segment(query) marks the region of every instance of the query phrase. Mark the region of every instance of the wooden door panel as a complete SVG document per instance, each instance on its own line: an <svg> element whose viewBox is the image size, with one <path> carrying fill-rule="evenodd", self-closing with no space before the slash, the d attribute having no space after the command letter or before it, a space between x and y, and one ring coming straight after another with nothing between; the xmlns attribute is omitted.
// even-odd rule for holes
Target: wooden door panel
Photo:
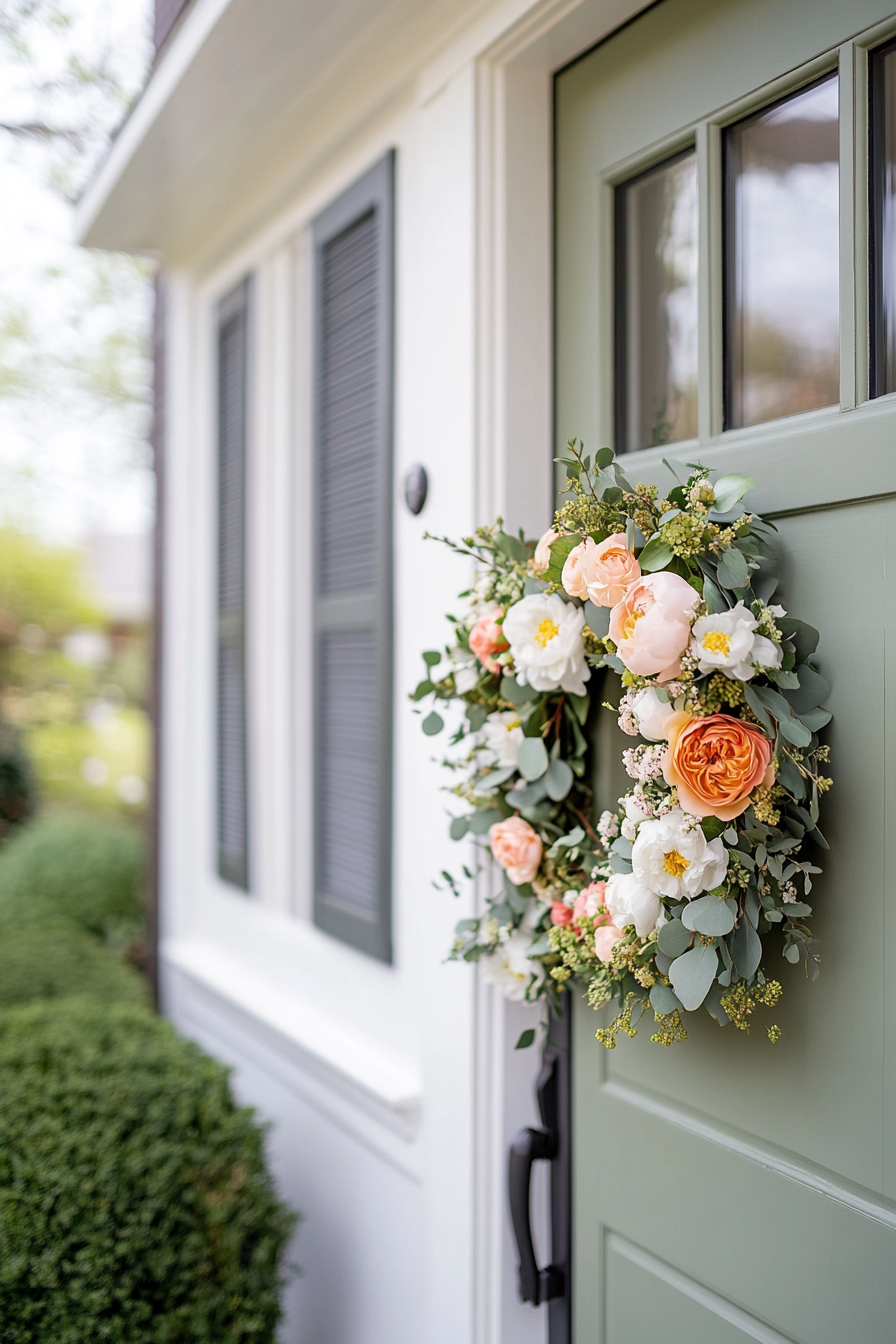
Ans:
<svg viewBox="0 0 896 1344"><path fill-rule="evenodd" d="M663 1332L696 1344L746 1344L750 1341L760 1341L764 1344L791 1344L783 1336L752 1316L615 1233L607 1233L604 1240L604 1271L606 1286L608 1344L644 1344L644 1320L663 1322Z"/></svg>
<svg viewBox="0 0 896 1344"><path fill-rule="evenodd" d="M895 1210L833 1183L794 1162L790 1166L772 1150L766 1155L742 1136L678 1107L674 1122L661 1102L648 1111L651 1097L618 1095L623 1090L608 1083L593 1050L591 1010L577 1003L574 1013L576 1173L574 1191L574 1304L578 1344L616 1344L611 1328L612 1269L607 1255L615 1236L631 1244L673 1271L668 1287L681 1294L679 1274L715 1297L796 1344L893 1344ZM630 1301L631 1341L661 1338L671 1344L691 1344L689 1331L643 1311L639 1297ZM593 1160L582 1160L583 1142L593 1147Z"/></svg>

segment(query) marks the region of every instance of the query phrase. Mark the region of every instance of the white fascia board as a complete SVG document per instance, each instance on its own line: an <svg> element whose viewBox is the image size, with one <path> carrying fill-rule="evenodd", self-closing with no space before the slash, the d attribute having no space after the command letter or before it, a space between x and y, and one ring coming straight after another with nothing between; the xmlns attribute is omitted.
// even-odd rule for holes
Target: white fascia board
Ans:
<svg viewBox="0 0 896 1344"><path fill-rule="evenodd" d="M112 144L108 153L78 202L74 219L75 241L92 246L91 232L125 172L205 43L232 0L194 0L145 87Z"/></svg>
<svg viewBox="0 0 896 1344"><path fill-rule="evenodd" d="M165 939L159 949L162 960L281 1039L301 1055L308 1067L360 1103L400 1129L410 1139L417 1127L422 1099L422 1079L415 1065L383 1047L379 1042L339 1021L312 1001L280 989L213 944L197 940Z"/></svg>

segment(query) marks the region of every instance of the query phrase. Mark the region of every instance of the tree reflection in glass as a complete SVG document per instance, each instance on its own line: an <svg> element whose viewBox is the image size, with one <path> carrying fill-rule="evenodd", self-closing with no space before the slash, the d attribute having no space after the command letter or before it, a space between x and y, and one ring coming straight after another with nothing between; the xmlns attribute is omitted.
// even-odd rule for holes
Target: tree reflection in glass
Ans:
<svg viewBox="0 0 896 1344"><path fill-rule="evenodd" d="M837 76L833 75L728 129L725 135L726 207L726 428L747 426L839 402L839 149Z"/></svg>
<svg viewBox="0 0 896 1344"><path fill-rule="evenodd" d="M695 151L691 150L616 188L616 434L618 451L630 451L691 438L697 434L697 164Z"/></svg>

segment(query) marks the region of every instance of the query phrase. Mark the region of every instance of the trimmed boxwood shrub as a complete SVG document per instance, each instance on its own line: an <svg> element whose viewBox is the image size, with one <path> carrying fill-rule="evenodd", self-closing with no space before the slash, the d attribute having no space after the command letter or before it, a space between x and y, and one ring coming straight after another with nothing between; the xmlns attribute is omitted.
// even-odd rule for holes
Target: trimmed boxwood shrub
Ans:
<svg viewBox="0 0 896 1344"><path fill-rule="evenodd" d="M42 816L21 828L0 851L0 934L11 925L54 922L65 917L98 938L115 938L122 926L133 937L139 934L143 918L144 842L138 831L125 823L73 813Z"/></svg>
<svg viewBox="0 0 896 1344"><path fill-rule="evenodd" d="M274 1193L263 1152L263 1129L232 1099L227 1070L178 1036L169 1023L138 1007L75 999L40 1003L0 1014L0 1339L13 1344L271 1344L278 1319L283 1250L296 1220Z"/></svg>
<svg viewBox="0 0 896 1344"><path fill-rule="evenodd" d="M89 995L105 1002L148 1003L148 990L145 979L139 972L78 927L68 922L58 922L47 926L30 924L0 930L0 1009L41 999L52 999L78 995Z"/></svg>

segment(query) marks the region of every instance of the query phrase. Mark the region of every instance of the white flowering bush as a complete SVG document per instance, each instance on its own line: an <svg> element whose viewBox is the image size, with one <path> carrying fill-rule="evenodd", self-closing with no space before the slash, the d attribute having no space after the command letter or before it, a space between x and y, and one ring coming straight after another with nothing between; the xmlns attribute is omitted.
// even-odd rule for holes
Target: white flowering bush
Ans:
<svg viewBox="0 0 896 1344"><path fill-rule="evenodd" d="M476 578L446 649L424 653L427 672L412 699L462 703L464 716L452 739L453 838L471 836L489 849L504 879L480 918L460 921L451 956L482 963L485 977L513 999L550 1000L559 1011L563 993L578 983L596 1010L615 1000L616 1017L596 1035L610 1049L650 1009L656 1028L650 1039L666 1045L687 1038L686 1015L704 1007L717 1022L748 1030L756 1010L775 1006L783 987L765 971L769 943L814 978L820 958L808 922L816 853L827 846L818 824L828 751L817 736L832 717L823 705L831 688L812 663L819 633L771 601L777 585L769 560L769 525L740 503L754 482L734 472L713 482L707 469L694 465L661 500L655 487L629 484L609 448L589 459L575 441L568 446L568 499L538 543L509 535L499 522L452 547L475 564ZM619 726L637 741L622 756L631 786L615 807L596 816L591 789L593 729L606 686L604 668L622 679ZM445 721L434 707L422 721L429 735L441 732ZM771 1041L780 1034L776 1023L764 1023ZM609 607L609 636L598 613Z"/></svg>

